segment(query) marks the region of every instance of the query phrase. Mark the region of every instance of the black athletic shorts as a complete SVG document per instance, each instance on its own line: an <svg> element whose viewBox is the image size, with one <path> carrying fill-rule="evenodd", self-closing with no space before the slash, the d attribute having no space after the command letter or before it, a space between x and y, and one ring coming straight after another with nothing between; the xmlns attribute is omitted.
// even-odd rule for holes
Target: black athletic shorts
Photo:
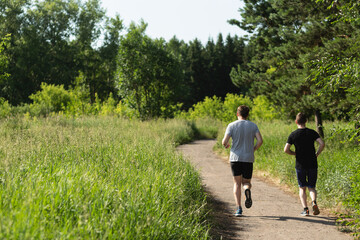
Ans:
<svg viewBox="0 0 360 240"><path fill-rule="evenodd" d="M314 188L316 187L317 177L317 168L315 169L296 169L298 183L299 187L303 187Z"/></svg>
<svg viewBox="0 0 360 240"><path fill-rule="evenodd" d="M232 172L233 176L242 176L243 178L250 179L252 178L253 168L253 163L243 162L230 162Z"/></svg>

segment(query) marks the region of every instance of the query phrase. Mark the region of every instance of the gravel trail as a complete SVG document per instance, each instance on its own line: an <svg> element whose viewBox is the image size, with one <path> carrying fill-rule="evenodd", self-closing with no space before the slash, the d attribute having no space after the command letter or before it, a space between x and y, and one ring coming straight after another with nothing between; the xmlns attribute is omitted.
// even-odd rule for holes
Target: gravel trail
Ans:
<svg viewBox="0 0 360 240"><path fill-rule="evenodd" d="M245 208L242 200L243 212L243 217L234 217L233 213L235 209L234 199L232 191L233 183L231 172L229 164L214 154L212 149L216 140L200 140L188 144L179 146L178 149L200 172L205 189L210 193L215 210L215 218L218 222L217 233L223 239L238 239L255 240L262 239L287 240L292 239L296 240L305 239L319 240L323 239L330 240L350 240L352 237L338 231L335 225L335 218L321 213L317 216L302 217L300 213L302 209L299 199L292 195L283 191L278 187L270 183L265 182L255 177L252 180L252 192L253 206L249 209Z"/></svg>

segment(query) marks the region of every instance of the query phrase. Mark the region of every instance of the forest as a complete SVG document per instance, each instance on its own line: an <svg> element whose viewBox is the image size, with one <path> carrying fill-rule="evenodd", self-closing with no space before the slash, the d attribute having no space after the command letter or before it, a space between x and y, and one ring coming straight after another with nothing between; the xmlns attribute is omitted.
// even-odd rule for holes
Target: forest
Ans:
<svg viewBox="0 0 360 240"><path fill-rule="evenodd" d="M1 38L0 57L0 93L2 105L18 107L14 112L28 111L27 105L36 102L36 96L47 87L60 87L65 91L72 91L83 102L91 105L98 101L106 101L110 96L116 103L120 102L142 118L173 117L174 111L187 110L206 97L216 96L223 99L228 93L239 94L250 97L264 96L283 118L291 118L300 110L323 119L343 119L357 122L359 118L359 40L359 3L355 1L298 0L286 1L246 1L238 19L229 19L229 23L247 31L250 35L239 37L223 36L219 34L216 41L210 39L204 47L197 38L187 43L175 37L167 42L163 39L152 39L146 35L147 24L143 21L124 26L120 15L110 19L98 0L85 1L61 0L51 1L5 0L0 2L0 34ZM64 96L60 107L65 108L69 104Z"/></svg>

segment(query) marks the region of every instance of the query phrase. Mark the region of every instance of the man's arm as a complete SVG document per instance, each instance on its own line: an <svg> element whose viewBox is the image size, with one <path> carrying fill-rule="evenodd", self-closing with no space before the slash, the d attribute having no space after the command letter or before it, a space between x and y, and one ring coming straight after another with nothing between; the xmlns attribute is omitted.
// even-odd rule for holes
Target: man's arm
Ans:
<svg viewBox="0 0 360 240"><path fill-rule="evenodd" d="M296 155L296 153L289 148L291 148L291 144L287 143L286 144L284 148L284 152L290 155Z"/></svg>
<svg viewBox="0 0 360 240"><path fill-rule="evenodd" d="M319 148L316 153L317 158L318 157L325 147L325 145L324 141L320 138L319 138L315 140L317 141L316 142L320 143L319 144Z"/></svg>
<svg viewBox="0 0 360 240"><path fill-rule="evenodd" d="M259 149L262 144L263 144L263 140L260 132L258 132L255 134L256 140L256 145L254 147L254 152L258 149Z"/></svg>
<svg viewBox="0 0 360 240"><path fill-rule="evenodd" d="M230 137L230 135L226 134L225 135L222 141L222 145L226 148L227 148L231 145L229 143Z"/></svg>

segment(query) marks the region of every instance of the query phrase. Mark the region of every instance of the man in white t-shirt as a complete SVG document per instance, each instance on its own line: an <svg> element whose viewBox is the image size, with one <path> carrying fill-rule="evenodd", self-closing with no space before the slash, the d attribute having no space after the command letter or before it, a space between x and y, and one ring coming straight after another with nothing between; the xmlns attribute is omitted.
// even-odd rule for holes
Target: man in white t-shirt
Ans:
<svg viewBox="0 0 360 240"><path fill-rule="evenodd" d="M256 124L248 120L249 109L246 105L238 106L237 113L238 120L233 122L228 125L224 137L221 144L226 148L230 147L229 141L232 137L232 144L230 154L230 160L231 168L234 179L234 195L237 208L235 216L242 216L241 197L241 184L245 191L245 207L249 209L252 205L251 192L251 181L253 169L254 153L262 144L263 140L259 130ZM256 137L256 144L254 147L254 140Z"/></svg>

